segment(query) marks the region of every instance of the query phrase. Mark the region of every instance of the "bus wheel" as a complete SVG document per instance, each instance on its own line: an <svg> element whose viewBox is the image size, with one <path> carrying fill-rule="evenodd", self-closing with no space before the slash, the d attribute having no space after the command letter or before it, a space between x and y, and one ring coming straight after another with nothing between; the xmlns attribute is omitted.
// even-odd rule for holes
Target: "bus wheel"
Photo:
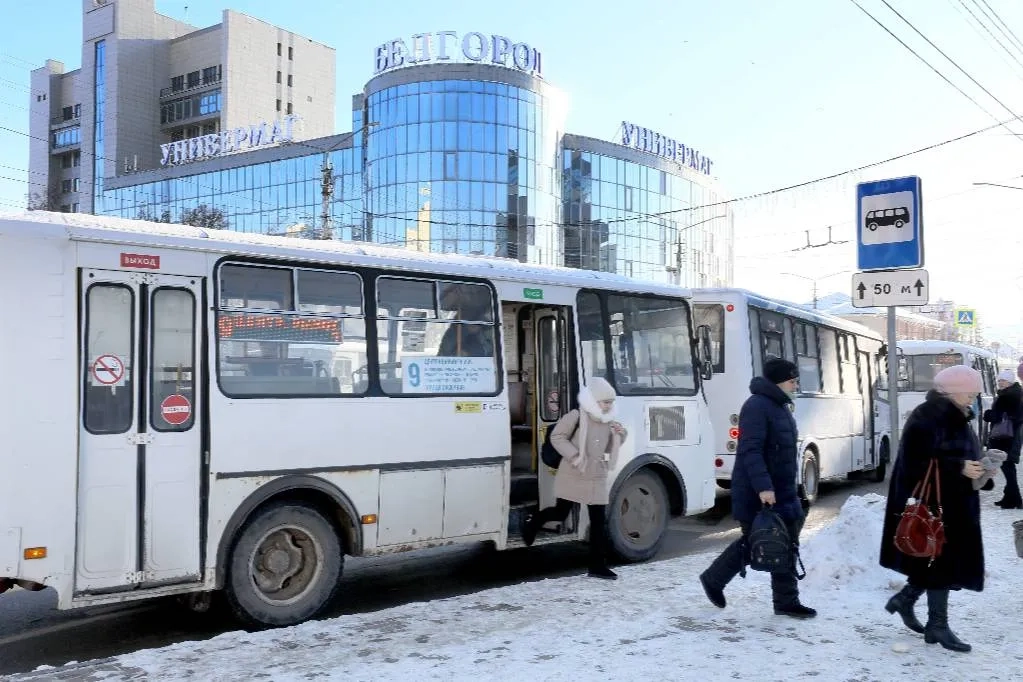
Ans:
<svg viewBox="0 0 1023 682"><path fill-rule="evenodd" d="M339 590L344 558L340 539L332 524L316 509L299 503L287 502L268 506L256 512L239 534L229 559L226 595L236 618L250 625L275 627L293 625L314 617L333 600Z"/></svg>
<svg viewBox="0 0 1023 682"><path fill-rule="evenodd" d="M644 561L656 555L665 536L670 508L668 494L662 481L654 472L642 470L631 475L620 487L608 509L607 527L611 548L619 559L629 562Z"/></svg>
<svg viewBox="0 0 1023 682"><path fill-rule="evenodd" d="M802 467L802 497L810 505L814 504L818 499L819 485L819 466L816 455L812 450L808 449L804 451Z"/></svg>
<svg viewBox="0 0 1023 682"><path fill-rule="evenodd" d="M886 472L889 456L889 446L888 441L882 441L879 451L879 459L878 466L868 474L868 480L874 483L879 483L884 481L886 476Z"/></svg>

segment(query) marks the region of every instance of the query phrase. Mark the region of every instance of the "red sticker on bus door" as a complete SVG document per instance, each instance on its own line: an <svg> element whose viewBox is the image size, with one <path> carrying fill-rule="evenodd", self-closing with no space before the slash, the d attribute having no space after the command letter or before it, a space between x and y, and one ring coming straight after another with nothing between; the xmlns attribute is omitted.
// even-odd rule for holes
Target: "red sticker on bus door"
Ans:
<svg viewBox="0 0 1023 682"><path fill-rule="evenodd" d="M185 396L178 394L173 394L164 399L160 406L162 418L171 425L180 425L188 421L191 416L191 405L189 401Z"/></svg>
<svg viewBox="0 0 1023 682"><path fill-rule="evenodd" d="M126 253L121 252L120 257L121 267L130 268L152 269L156 270L160 269L160 255L153 255Z"/></svg>

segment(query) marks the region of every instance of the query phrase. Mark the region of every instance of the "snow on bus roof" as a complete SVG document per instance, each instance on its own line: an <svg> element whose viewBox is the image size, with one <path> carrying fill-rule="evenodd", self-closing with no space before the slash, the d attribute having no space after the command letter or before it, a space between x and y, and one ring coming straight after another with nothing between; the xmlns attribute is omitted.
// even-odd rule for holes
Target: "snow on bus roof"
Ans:
<svg viewBox="0 0 1023 682"><path fill-rule="evenodd" d="M959 342L930 339L932 340L899 340L897 346L903 353L908 355L944 353L948 352L969 353L989 358L996 358L995 353L988 349Z"/></svg>
<svg viewBox="0 0 1023 682"><path fill-rule="evenodd" d="M342 262L356 265L383 260L400 267L426 270L435 269L463 272L467 268L475 270L478 276L500 279L531 280L557 285L604 287L613 286L631 291L688 297L692 291L682 287L638 280L618 274L558 266L525 263L509 258L414 251L398 245L332 240L319 240L211 229L179 224L163 223L78 213L60 213L40 211L0 213L0 222L27 222L55 226L70 240L122 242L153 247L203 250L207 251L297 259L314 259L323 262ZM6 227L0 227L0 233L11 231Z"/></svg>

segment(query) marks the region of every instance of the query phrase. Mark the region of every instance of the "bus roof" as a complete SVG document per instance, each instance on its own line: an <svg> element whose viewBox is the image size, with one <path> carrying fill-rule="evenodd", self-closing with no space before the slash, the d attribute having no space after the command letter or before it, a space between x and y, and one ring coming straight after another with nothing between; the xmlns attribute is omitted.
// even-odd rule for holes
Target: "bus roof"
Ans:
<svg viewBox="0 0 1023 682"><path fill-rule="evenodd" d="M879 341L883 341L882 336L873 330L861 324L847 320L843 318L807 308L796 304L769 298L742 288L695 288L693 292L694 300L731 296L745 299L749 305L791 316L805 321L830 327L853 334L873 339Z"/></svg>
<svg viewBox="0 0 1023 682"><path fill-rule="evenodd" d="M971 354L991 359L996 359L995 353L987 349L953 341L933 340L900 340L897 344L898 348L906 355L914 355L948 353L956 352L962 354Z"/></svg>
<svg viewBox="0 0 1023 682"><path fill-rule="evenodd" d="M6 236L33 237L128 245L140 247L192 250L229 255L260 256L280 259L355 266L388 267L450 275L468 275L495 280L521 281L531 283L616 290L690 298L692 291L682 287L638 280L618 274L572 268L524 263L511 259L497 257L419 252L395 245L331 240L316 240L223 230L85 214L28 211L19 213L0 214L0 239Z"/></svg>

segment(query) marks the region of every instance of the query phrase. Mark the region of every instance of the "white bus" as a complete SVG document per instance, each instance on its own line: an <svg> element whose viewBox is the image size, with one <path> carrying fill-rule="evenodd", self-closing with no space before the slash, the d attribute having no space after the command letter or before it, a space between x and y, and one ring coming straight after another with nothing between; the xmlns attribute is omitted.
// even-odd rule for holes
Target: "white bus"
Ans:
<svg viewBox="0 0 1023 682"><path fill-rule="evenodd" d="M693 291L695 324L710 328L714 377L704 383L718 449L714 459L719 485L729 488L739 433L738 425L740 408L749 396L750 379L761 374L766 359L780 357L796 363L800 372L800 392L794 402L802 456L799 484L802 496L811 503L817 499L819 481L867 472L868 479L884 481L891 448L887 416L874 391L882 339L875 332L859 324L782 303L741 289L697 289Z"/></svg>
<svg viewBox="0 0 1023 682"><path fill-rule="evenodd" d="M898 397L900 425L904 425L909 415L916 406L923 402L928 391L932 390L934 376L943 369L955 365L966 365L979 371L983 378L983 391L974 407L976 417L973 423L974 430L982 439L986 437L987 426L982 418L984 410L991 408L997 391L996 379L999 369L996 354L989 350L956 342L936 340L904 340L897 343L899 355L899 374ZM882 388L887 389L887 375L882 380Z"/></svg>
<svg viewBox="0 0 1023 682"><path fill-rule="evenodd" d="M603 374L617 386L621 419L631 430L611 481L608 529L614 551L624 560L643 560L657 553L670 516L701 513L716 501L709 416L700 382L709 370L709 336L692 332L689 292L605 273L529 265L495 258L435 255L373 245L273 237L80 215L35 212L0 219L0 352L7 360L0 409L0 590L55 588L61 609L177 594L201 611L218 589L245 623L278 627L311 618L338 596L344 556L381 555L457 543L491 542L500 550L523 546L517 527L529 510L553 504L553 471L536 462L545 429L573 405L583 377ZM586 538L586 515L574 514L538 544Z"/></svg>

